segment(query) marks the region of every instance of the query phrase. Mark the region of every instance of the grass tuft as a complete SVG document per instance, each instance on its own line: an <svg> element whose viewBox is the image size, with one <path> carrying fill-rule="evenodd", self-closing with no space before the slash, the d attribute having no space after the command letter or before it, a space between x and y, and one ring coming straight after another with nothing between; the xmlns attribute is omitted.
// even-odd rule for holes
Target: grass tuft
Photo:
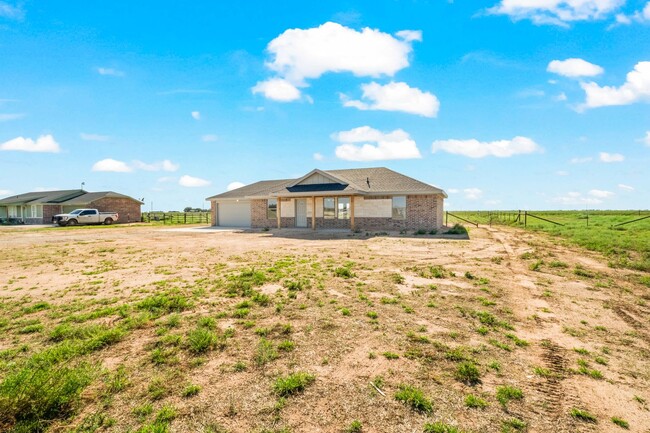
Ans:
<svg viewBox="0 0 650 433"><path fill-rule="evenodd" d="M281 377L276 380L274 384L274 391L281 397L285 397L297 394L302 392L315 381L315 376L305 372L296 372L285 377Z"/></svg>
<svg viewBox="0 0 650 433"><path fill-rule="evenodd" d="M428 399L420 389L407 385L399 385L399 391L395 394L394 398L417 411L425 413L431 413L433 410L432 402Z"/></svg>

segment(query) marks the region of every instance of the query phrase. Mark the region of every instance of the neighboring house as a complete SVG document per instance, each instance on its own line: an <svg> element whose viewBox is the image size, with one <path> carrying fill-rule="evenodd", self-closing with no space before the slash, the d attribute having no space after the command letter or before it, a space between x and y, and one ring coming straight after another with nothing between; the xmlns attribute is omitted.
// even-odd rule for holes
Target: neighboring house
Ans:
<svg viewBox="0 0 650 433"><path fill-rule="evenodd" d="M211 203L213 225L226 227L279 228L299 227L316 229L329 228L389 231L409 229L439 229L443 222L443 202L447 195L443 190L386 168L366 168L368 169L323 170L315 169L299 179L291 179L262 181L207 198Z"/></svg>
<svg viewBox="0 0 650 433"><path fill-rule="evenodd" d="M119 214L118 223L138 222L141 218L141 210L142 202L131 197L110 191L100 192L89 192L82 190L62 190L58 191L52 191L32 192L4 198L0 200L0 220L12 219L27 224L46 224L51 222L54 215L62 213L66 213L79 208L92 208L101 211L113 211Z"/></svg>

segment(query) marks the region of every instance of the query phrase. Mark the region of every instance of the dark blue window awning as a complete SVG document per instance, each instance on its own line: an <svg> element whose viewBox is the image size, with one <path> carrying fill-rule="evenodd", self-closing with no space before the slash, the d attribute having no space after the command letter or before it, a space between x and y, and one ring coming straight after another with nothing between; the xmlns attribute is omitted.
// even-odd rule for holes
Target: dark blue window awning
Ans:
<svg viewBox="0 0 650 433"><path fill-rule="evenodd" d="M298 185L285 188L290 192L294 193L313 192L341 191L345 189L349 185L337 183L328 183L326 184L312 184Z"/></svg>

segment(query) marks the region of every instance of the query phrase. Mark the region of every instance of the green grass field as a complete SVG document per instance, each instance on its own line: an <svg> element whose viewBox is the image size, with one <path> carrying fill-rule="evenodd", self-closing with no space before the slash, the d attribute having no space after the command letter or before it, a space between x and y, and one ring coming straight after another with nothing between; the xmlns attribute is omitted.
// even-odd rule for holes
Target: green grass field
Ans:
<svg viewBox="0 0 650 433"><path fill-rule="evenodd" d="M523 210L520 217L517 221L518 211L465 211L463 212L451 212L455 215L480 224L490 224L509 225L535 231L545 232L552 236L561 238L590 250L601 252L609 258L611 267L620 267L642 271L650 272L650 218L628 224L617 226L615 225L650 216L650 211L532 211L525 219ZM562 224L561 226L535 218L530 214ZM450 215L448 221L450 225L460 220Z"/></svg>

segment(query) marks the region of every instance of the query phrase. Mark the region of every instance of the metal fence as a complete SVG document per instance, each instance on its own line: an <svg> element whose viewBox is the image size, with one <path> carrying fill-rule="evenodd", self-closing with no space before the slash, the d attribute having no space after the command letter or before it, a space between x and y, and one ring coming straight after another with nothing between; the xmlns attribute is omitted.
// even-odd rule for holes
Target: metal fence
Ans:
<svg viewBox="0 0 650 433"><path fill-rule="evenodd" d="M143 212L141 221L149 223L158 223L166 225L179 224L211 224L211 212Z"/></svg>

